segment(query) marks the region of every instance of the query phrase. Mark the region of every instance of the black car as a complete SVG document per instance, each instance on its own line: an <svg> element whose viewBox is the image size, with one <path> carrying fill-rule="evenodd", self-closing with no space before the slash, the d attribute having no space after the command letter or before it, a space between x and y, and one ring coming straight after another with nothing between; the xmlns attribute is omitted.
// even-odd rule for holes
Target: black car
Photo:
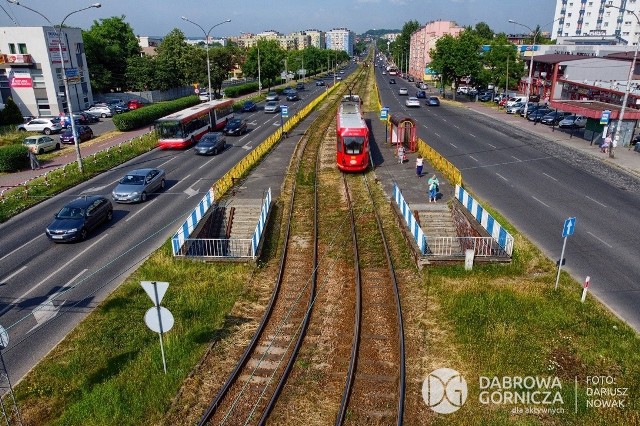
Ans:
<svg viewBox="0 0 640 426"><path fill-rule="evenodd" d="M390 78L392 79L389 79L389 84L396 84L396 80L394 78Z"/></svg>
<svg viewBox="0 0 640 426"><path fill-rule="evenodd" d="M479 93L478 99L479 101L484 102L488 102L494 99L494 93L492 92L485 92L480 94Z"/></svg>
<svg viewBox="0 0 640 426"><path fill-rule="evenodd" d="M224 150L226 146L226 140L223 133L217 132L209 132L202 136L199 142L195 145L194 150L196 154L207 155L212 154L216 155L220 152Z"/></svg>
<svg viewBox="0 0 640 426"><path fill-rule="evenodd" d="M552 112L552 110L547 108L539 108L534 111L530 113L527 114L527 118L529 121L540 122L542 118L551 112Z"/></svg>
<svg viewBox="0 0 640 426"><path fill-rule="evenodd" d="M90 124L100 122L100 118L98 116L91 114L86 113L84 112L77 114L82 117L81 124Z"/></svg>
<svg viewBox="0 0 640 426"><path fill-rule="evenodd" d="M549 110L547 111L551 113L551 109L548 108L544 105L537 104L533 103L530 103L528 108L527 111L526 117L525 116L524 111L523 109L520 113L521 116L527 118L532 114L537 111L543 109Z"/></svg>
<svg viewBox="0 0 640 426"><path fill-rule="evenodd" d="M116 104L111 106L115 113L118 114L122 113L127 112L130 110L128 106L124 104Z"/></svg>
<svg viewBox="0 0 640 426"><path fill-rule="evenodd" d="M79 141L81 142L92 139L94 135L93 130L89 126L85 125L79 125L75 127L79 137ZM75 142L72 130L69 126L60 136L61 143L65 143L74 144Z"/></svg>
<svg viewBox="0 0 640 426"><path fill-rule="evenodd" d="M86 196L77 199L64 206L54 217L53 222L46 227L46 234L48 238L55 242L64 242L76 240L85 240L90 232L104 222L112 221L113 213L112 203L106 198L102 196Z"/></svg>
<svg viewBox="0 0 640 426"><path fill-rule="evenodd" d="M224 134L229 135L241 135L247 132L247 121L239 118L234 118L227 122L223 130Z"/></svg>
<svg viewBox="0 0 640 426"><path fill-rule="evenodd" d="M298 93L295 91L291 92L291 91L287 94L286 99L288 101L296 101L300 99Z"/></svg>
<svg viewBox="0 0 640 426"><path fill-rule="evenodd" d="M248 100L250 101L245 101L242 107L242 112L252 112L257 110L257 106L255 102Z"/></svg>
<svg viewBox="0 0 640 426"><path fill-rule="evenodd" d="M416 92L416 97L419 98L426 98L426 92L424 90L420 90Z"/></svg>
<svg viewBox="0 0 640 426"><path fill-rule="evenodd" d="M542 124L551 125L558 125L561 120L567 115L565 112L561 111L553 111L542 117L540 121Z"/></svg>
<svg viewBox="0 0 640 426"><path fill-rule="evenodd" d="M296 84L295 89L298 90L304 90L305 88L305 84L300 82Z"/></svg>

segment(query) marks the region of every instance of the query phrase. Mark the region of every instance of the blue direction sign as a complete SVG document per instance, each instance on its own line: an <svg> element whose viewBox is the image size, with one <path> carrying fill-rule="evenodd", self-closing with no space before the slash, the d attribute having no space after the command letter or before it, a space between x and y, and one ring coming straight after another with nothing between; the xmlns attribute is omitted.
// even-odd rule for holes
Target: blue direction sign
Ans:
<svg viewBox="0 0 640 426"><path fill-rule="evenodd" d="M287 118L288 116L288 106L286 105L282 105L281 108L281 115L283 118Z"/></svg>
<svg viewBox="0 0 640 426"><path fill-rule="evenodd" d="M384 121L388 120L389 112L389 108L385 107L380 110L380 120Z"/></svg>
<svg viewBox="0 0 640 426"><path fill-rule="evenodd" d="M573 234L574 232L576 220L575 216L570 218L567 218L564 223L562 237L567 237Z"/></svg>
<svg viewBox="0 0 640 426"><path fill-rule="evenodd" d="M610 110L604 110L602 113L600 120L600 124L603 125L608 125L609 123L611 112Z"/></svg>

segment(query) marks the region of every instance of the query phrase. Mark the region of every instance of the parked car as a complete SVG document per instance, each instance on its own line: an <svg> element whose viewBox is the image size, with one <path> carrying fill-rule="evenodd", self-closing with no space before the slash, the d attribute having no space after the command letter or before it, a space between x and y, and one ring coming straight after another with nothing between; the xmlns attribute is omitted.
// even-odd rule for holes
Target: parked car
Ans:
<svg viewBox="0 0 640 426"><path fill-rule="evenodd" d="M65 129L71 126L71 120L69 116L70 115L61 115L60 118L60 125ZM78 114L73 114L75 124L77 125L84 124L86 121L86 117L85 119L84 115Z"/></svg>
<svg viewBox="0 0 640 426"><path fill-rule="evenodd" d="M226 146L226 139L223 133L217 132L209 132L202 136L202 137L195 146L194 150L196 154L205 155L209 155L211 154L216 155L220 152L224 150Z"/></svg>
<svg viewBox="0 0 640 426"><path fill-rule="evenodd" d="M205 102L209 101L209 95L208 91L201 91L198 93L199 99L200 101Z"/></svg>
<svg viewBox="0 0 640 426"><path fill-rule="evenodd" d="M294 90L294 91L288 93L286 97L286 100L289 101L296 101L300 99L299 95L298 95L297 91Z"/></svg>
<svg viewBox="0 0 640 426"><path fill-rule="evenodd" d="M438 97L436 96L430 96L427 100L426 105L429 106L438 106L440 105L440 101Z"/></svg>
<svg viewBox="0 0 640 426"><path fill-rule="evenodd" d="M416 97L410 97L406 99L405 104L406 107L420 107L420 102L418 98Z"/></svg>
<svg viewBox="0 0 640 426"><path fill-rule="evenodd" d="M130 111L129 107L127 105L123 104L116 104L109 107L113 108L112 109L114 113L118 114Z"/></svg>
<svg viewBox="0 0 640 426"><path fill-rule="evenodd" d="M78 198L65 205L54 217L54 220L47 227L45 232L47 237L55 242L64 242L76 240L85 240L90 232L104 222L111 221L113 216L113 207L111 202L106 197L95 195Z"/></svg>
<svg viewBox="0 0 640 426"><path fill-rule="evenodd" d="M528 118L529 115L538 110L542 108L544 108L548 109L543 103L543 105L532 103L531 102L528 108L527 107L527 112L526 117L523 109L520 113L520 115L523 117Z"/></svg>
<svg viewBox="0 0 640 426"><path fill-rule="evenodd" d="M408 95L408 89L404 88L400 88L398 91L398 94L401 95Z"/></svg>
<svg viewBox="0 0 640 426"><path fill-rule="evenodd" d="M394 78L390 78L392 79L389 79L389 84L396 84L396 80Z"/></svg>
<svg viewBox="0 0 640 426"><path fill-rule="evenodd" d="M588 118L584 116L572 114L564 117L559 123L559 127L564 128L582 128L586 126Z"/></svg>
<svg viewBox="0 0 640 426"><path fill-rule="evenodd" d="M37 154L41 154L45 152L56 150L60 149L60 142L55 140L49 136L45 135L46 136L29 136L24 139L23 143L28 149Z"/></svg>
<svg viewBox="0 0 640 426"><path fill-rule="evenodd" d="M267 102L271 101L275 101L279 100L279 95L275 92L270 92L266 95L265 99Z"/></svg>
<svg viewBox="0 0 640 426"><path fill-rule="evenodd" d="M244 102L242 108L242 112L251 112L256 111L257 107L256 103L252 101L249 100Z"/></svg>
<svg viewBox="0 0 640 426"><path fill-rule="evenodd" d="M492 100L493 100L494 97L493 92L486 92L479 94L478 99L479 101L484 102L488 102Z"/></svg>
<svg viewBox="0 0 640 426"><path fill-rule="evenodd" d="M48 118L36 118L31 120L24 124L17 125L17 130L22 131L28 131L39 132L43 133L47 135L60 132L62 128L58 119Z"/></svg>
<svg viewBox="0 0 640 426"><path fill-rule="evenodd" d="M104 118L113 116L113 110L106 106L93 106L86 110L85 111L86 113L94 115L98 117Z"/></svg>
<svg viewBox="0 0 640 426"><path fill-rule="evenodd" d="M416 97L420 99L425 99L427 98L426 93L424 90L418 90L416 93Z"/></svg>
<svg viewBox="0 0 640 426"><path fill-rule="evenodd" d="M278 102L276 101L267 101L264 107L264 112L267 113L276 113L280 111L280 106Z"/></svg>
<svg viewBox="0 0 640 426"><path fill-rule="evenodd" d="M542 117L540 121L542 124L551 125L558 125L559 122L567 115L565 112L561 111L553 111Z"/></svg>
<svg viewBox="0 0 640 426"><path fill-rule="evenodd" d="M227 135L241 135L247 132L247 121L243 119L237 118L229 120L223 129L223 133Z"/></svg>
<svg viewBox="0 0 640 426"><path fill-rule="evenodd" d="M157 191L165 188L165 169L145 168L133 170L125 175L119 182L112 192L112 197L114 201L121 203L128 203L143 202L147 200L148 195Z"/></svg>
<svg viewBox="0 0 640 426"><path fill-rule="evenodd" d="M95 123L100 122L100 120L97 116L83 112L82 112L77 115L84 117L80 124L91 124Z"/></svg>
<svg viewBox="0 0 640 426"><path fill-rule="evenodd" d="M128 108L131 110L141 108L146 104L140 100L136 99L131 99L127 104Z"/></svg>
<svg viewBox="0 0 640 426"><path fill-rule="evenodd" d="M516 102L518 103L514 103L509 106L506 106L505 111L508 114L514 114L519 113L519 112L524 105L524 103L520 102Z"/></svg>
<svg viewBox="0 0 640 426"><path fill-rule="evenodd" d="M539 122L540 122L541 119L552 111L551 109L543 107L544 108L539 108L534 111L535 112L528 113L527 119L530 121Z"/></svg>
<svg viewBox="0 0 640 426"><path fill-rule="evenodd" d="M80 125L75 127L78 134L80 143L81 142L92 139L94 135L93 130L89 126L85 125ZM65 143L74 144L75 142L72 130L71 128L67 128L60 136L60 142Z"/></svg>

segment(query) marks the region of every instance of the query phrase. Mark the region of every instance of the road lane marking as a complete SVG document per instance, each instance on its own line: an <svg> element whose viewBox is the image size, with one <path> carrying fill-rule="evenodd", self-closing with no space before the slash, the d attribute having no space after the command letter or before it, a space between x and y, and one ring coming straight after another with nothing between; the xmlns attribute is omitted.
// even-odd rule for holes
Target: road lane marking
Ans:
<svg viewBox="0 0 640 426"><path fill-rule="evenodd" d="M614 247L613 246L609 244L592 233L588 231L587 233L596 239L610 248Z"/></svg>
<svg viewBox="0 0 640 426"><path fill-rule="evenodd" d="M17 251L22 248L24 248L29 244L40 238L44 236L44 234L40 234L40 235L25 243L21 246L17 248L12 252L8 253L2 257L1 256L0 261L3 260L9 256L13 254Z"/></svg>
<svg viewBox="0 0 640 426"><path fill-rule="evenodd" d="M502 174L496 173L497 176L504 180L508 182L508 179L501 175Z"/></svg>
<svg viewBox="0 0 640 426"><path fill-rule="evenodd" d="M474 138L476 138L476 135L475 135L471 133L468 134Z"/></svg>
<svg viewBox="0 0 640 426"><path fill-rule="evenodd" d="M593 199L593 198L589 196L584 196L588 199L598 204L603 207L608 207L608 206L602 203L601 203L595 199Z"/></svg>
<svg viewBox="0 0 640 426"><path fill-rule="evenodd" d="M517 162L521 162L522 161L518 158L514 156L511 157L514 158Z"/></svg>
<svg viewBox="0 0 640 426"><path fill-rule="evenodd" d="M63 286L63 290L50 295L45 301L32 310L32 313L37 324L26 333L29 333L55 317L61 308L66 302L66 300L61 301L58 305L54 305L54 302L58 296L73 288L70 284L74 282L78 277L85 273L88 269L85 269L80 272Z"/></svg>
<svg viewBox="0 0 640 426"><path fill-rule="evenodd" d="M532 198L541 204L549 208L551 207L534 196L532 196Z"/></svg>
<svg viewBox="0 0 640 426"><path fill-rule="evenodd" d="M450 144L451 146L457 149L458 148L455 144L451 143Z"/></svg>
<svg viewBox="0 0 640 426"><path fill-rule="evenodd" d="M469 154L469 158L477 162L479 162L479 160L474 157L470 155Z"/></svg>
<svg viewBox="0 0 640 426"><path fill-rule="evenodd" d="M15 272L8 276L2 279L0 279L0 283L5 283L7 282L16 275L23 271L25 268L26 270L26 265L21 268L15 271Z"/></svg>
<svg viewBox="0 0 640 426"><path fill-rule="evenodd" d="M497 147L493 145L488 143L488 147L489 146L494 149L498 148Z"/></svg>
<svg viewBox="0 0 640 426"><path fill-rule="evenodd" d="M438 133L434 133L437 137L441 137Z"/></svg>
<svg viewBox="0 0 640 426"><path fill-rule="evenodd" d="M171 161L172 161L177 158L179 157L176 156L174 156L170 158L164 162L159 165L158 167L164 166L165 165Z"/></svg>
<svg viewBox="0 0 640 426"><path fill-rule="evenodd" d="M211 158L206 162L199 167L198 170L210 165L210 163L217 157L215 156L211 156Z"/></svg>
<svg viewBox="0 0 640 426"><path fill-rule="evenodd" d="M126 218L128 219L125 219L125 222L127 222L146 209L155 202L158 198L155 198L150 201L147 202L143 207L139 209L134 213L133 213Z"/></svg>
<svg viewBox="0 0 640 426"><path fill-rule="evenodd" d="M555 181L557 181L559 180L551 176L546 173L543 172L542 174L551 179Z"/></svg>

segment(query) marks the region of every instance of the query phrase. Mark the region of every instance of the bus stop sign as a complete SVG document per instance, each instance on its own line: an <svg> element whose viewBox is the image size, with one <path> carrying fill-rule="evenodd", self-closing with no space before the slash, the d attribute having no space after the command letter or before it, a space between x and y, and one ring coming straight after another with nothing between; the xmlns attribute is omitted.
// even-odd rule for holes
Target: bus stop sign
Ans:
<svg viewBox="0 0 640 426"><path fill-rule="evenodd" d="M610 110L604 110L602 113L600 120L600 124L603 125L608 125L609 123L611 112Z"/></svg>
<svg viewBox="0 0 640 426"><path fill-rule="evenodd" d="M380 110L380 120L383 121L387 120L389 115L389 108L385 107Z"/></svg>
<svg viewBox="0 0 640 426"><path fill-rule="evenodd" d="M288 106L286 105L282 105L281 108L281 114L283 118L288 118Z"/></svg>

